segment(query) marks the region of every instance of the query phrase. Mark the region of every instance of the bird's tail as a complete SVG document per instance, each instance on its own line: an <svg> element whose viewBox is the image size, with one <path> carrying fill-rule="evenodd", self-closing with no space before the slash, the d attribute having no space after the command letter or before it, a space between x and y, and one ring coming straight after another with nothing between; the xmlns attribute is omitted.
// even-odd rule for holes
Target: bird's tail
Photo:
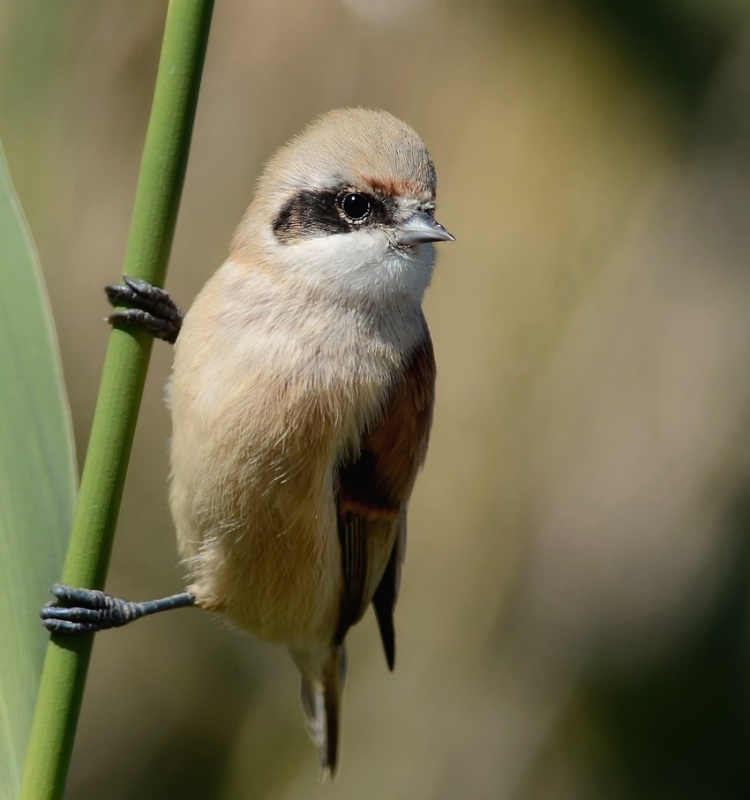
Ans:
<svg viewBox="0 0 750 800"><path fill-rule="evenodd" d="M343 644L333 649L323 663L319 674L313 675L303 673L301 685L301 699L308 732L313 742L318 746L323 780L332 779L336 770L338 755L340 706L346 675L346 652Z"/></svg>

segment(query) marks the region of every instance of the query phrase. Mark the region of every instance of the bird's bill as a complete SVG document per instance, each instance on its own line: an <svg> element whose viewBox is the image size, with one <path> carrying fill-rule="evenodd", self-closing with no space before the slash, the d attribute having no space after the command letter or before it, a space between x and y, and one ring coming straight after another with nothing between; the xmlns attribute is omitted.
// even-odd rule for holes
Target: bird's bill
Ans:
<svg viewBox="0 0 750 800"><path fill-rule="evenodd" d="M417 211L399 226L397 237L398 245L411 245L430 242L445 241L454 241L455 237L450 233L428 213L423 211Z"/></svg>

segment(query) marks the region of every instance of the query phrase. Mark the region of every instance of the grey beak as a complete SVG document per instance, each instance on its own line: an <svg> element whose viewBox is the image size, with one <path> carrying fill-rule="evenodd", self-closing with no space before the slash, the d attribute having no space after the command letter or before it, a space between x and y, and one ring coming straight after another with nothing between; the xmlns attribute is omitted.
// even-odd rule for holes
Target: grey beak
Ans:
<svg viewBox="0 0 750 800"><path fill-rule="evenodd" d="M454 241L455 237L451 234L427 212L417 211L398 228L397 240L400 245L411 245L430 242L445 241Z"/></svg>

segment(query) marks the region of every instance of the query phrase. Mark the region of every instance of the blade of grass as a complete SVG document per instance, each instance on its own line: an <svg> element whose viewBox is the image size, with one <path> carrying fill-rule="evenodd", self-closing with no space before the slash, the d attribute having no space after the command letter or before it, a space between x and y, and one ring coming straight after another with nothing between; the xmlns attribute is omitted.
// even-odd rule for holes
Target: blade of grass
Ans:
<svg viewBox="0 0 750 800"><path fill-rule="evenodd" d="M38 608L47 585L60 573L73 514L76 476L72 429L63 383L53 324L38 259L0 146L0 368L0 517L0 584L4 598L0 606L0 639L3 651L0 661L0 798L13 798L18 793L47 639L39 625Z"/></svg>
<svg viewBox="0 0 750 800"><path fill-rule="evenodd" d="M168 8L155 91L141 165L132 221L124 262L124 272L158 285L163 283L178 211L214 0L171 0ZM62 580L72 585L99 588L103 586L152 342L144 333L114 329L110 335ZM62 796L75 733L92 643L91 636L77 638L53 637L48 646L28 751L20 797L26 800L43 800Z"/></svg>

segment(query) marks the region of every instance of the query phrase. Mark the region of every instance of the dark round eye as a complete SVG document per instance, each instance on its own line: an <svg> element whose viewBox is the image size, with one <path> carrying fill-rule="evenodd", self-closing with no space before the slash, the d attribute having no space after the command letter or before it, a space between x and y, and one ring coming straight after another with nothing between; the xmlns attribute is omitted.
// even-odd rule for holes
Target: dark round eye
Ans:
<svg viewBox="0 0 750 800"><path fill-rule="evenodd" d="M352 221L361 221L371 212L371 205L370 201L364 194L349 192L344 195L341 201L341 207L344 214Z"/></svg>

